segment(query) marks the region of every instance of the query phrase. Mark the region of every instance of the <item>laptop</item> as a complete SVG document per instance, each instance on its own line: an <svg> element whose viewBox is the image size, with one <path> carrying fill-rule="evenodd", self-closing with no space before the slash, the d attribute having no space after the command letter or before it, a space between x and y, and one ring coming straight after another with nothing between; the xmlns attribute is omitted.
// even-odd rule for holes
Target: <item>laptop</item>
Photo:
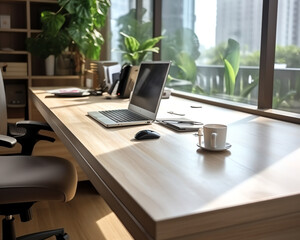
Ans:
<svg viewBox="0 0 300 240"><path fill-rule="evenodd" d="M156 118L164 88L168 74L170 66L170 62L155 61L153 62L142 62L140 66L137 78L130 101L127 109L120 109L88 112L88 115L106 127L114 127L136 125L147 124L151 124Z"/></svg>

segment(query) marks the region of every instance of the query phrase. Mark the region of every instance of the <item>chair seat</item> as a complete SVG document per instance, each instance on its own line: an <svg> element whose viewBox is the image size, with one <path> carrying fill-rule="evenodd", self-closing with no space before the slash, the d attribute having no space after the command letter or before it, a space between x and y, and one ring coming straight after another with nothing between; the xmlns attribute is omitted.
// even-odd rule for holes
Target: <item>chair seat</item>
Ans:
<svg viewBox="0 0 300 240"><path fill-rule="evenodd" d="M48 156L38 157L40 156L0 156L0 204L6 204L24 202L32 202L46 200L70 201L74 196L76 191L77 181L77 176L75 167L68 161L64 159L56 157Z"/></svg>

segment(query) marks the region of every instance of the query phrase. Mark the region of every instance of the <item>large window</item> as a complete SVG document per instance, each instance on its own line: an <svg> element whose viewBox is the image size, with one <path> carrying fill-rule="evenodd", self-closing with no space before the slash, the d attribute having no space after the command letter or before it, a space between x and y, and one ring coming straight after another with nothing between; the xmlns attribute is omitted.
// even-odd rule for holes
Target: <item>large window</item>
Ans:
<svg viewBox="0 0 300 240"><path fill-rule="evenodd" d="M111 35L111 39L110 43L112 51L110 60L116 61L121 63L125 63L126 61L123 57L123 52L126 51L124 44L124 37L120 33L124 33L137 39L141 43L147 39L152 37L153 31L153 26L152 22L153 17L152 6L152 0L126 0L122 1L116 0L111 0L111 10L110 8L111 16L110 20L111 30L109 33ZM148 59L151 60L152 56L149 53Z"/></svg>
<svg viewBox="0 0 300 240"><path fill-rule="evenodd" d="M255 105L257 104L257 97L258 85L261 30L262 8L262 1L234 0L213 0L209 1L203 0L164 0L162 7L162 29L165 36L163 40L161 53L163 59L172 60L171 79L168 83L168 86L175 89L202 95Z"/></svg>
<svg viewBox="0 0 300 240"><path fill-rule="evenodd" d="M274 111L270 114L290 115L296 113L293 117L297 119L300 109L300 0L164 0L150 0L122 1L112 0L111 15L111 31L113 35L111 43L114 49L122 49L122 39L119 32L127 30L126 34L131 34L138 38L142 36L147 37L153 37L153 33L164 36L160 43L160 56L153 59L172 60L172 65L167 85L181 93L211 101L222 102L226 105L239 106L251 109L259 109L266 113L266 109L284 110L282 111ZM113 49L112 59L122 61L122 55ZM128 21L128 16L135 18L135 21ZM146 30L145 25L152 28Z"/></svg>
<svg viewBox="0 0 300 240"><path fill-rule="evenodd" d="M273 94L273 108L287 111L300 113L300 0L279 0L278 5L277 38L276 47Z"/></svg>

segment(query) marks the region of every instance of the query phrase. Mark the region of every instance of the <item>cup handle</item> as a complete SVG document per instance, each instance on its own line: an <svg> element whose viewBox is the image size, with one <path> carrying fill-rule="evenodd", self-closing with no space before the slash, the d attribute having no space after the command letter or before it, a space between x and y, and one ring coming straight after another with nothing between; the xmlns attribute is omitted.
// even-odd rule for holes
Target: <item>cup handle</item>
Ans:
<svg viewBox="0 0 300 240"><path fill-rule="evenodd" d="M211 144L212 148L216 149L214 148L218 147L216 146L217 144L216 145L217 140L216 142L217 138L217 133L212 133L211 136Z"/></svg>

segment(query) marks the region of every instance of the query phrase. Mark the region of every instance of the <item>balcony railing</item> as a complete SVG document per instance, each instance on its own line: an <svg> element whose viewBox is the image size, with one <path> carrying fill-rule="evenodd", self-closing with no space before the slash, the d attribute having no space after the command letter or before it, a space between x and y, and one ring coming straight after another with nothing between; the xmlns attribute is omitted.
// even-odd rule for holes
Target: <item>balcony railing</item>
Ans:
<svg viewBox="0 0 300 240"><path fill-rule="evenodd" d="M177 80L170 82L168 86L177 90L188 92L192 92L208 96L245 103L253 105L257 105L257 104L259 73L259 67L241 66L237 75L235 85L235 90L233 96L226 95L226 87L224 75L224 66L218 65L199 65L197 69L197 78L194 84L189 81L183 80ZM274 73L274 84L273 89L274 93L273 102L273 108L299 113L300 113L300 68L275 68Z"/></svg>

